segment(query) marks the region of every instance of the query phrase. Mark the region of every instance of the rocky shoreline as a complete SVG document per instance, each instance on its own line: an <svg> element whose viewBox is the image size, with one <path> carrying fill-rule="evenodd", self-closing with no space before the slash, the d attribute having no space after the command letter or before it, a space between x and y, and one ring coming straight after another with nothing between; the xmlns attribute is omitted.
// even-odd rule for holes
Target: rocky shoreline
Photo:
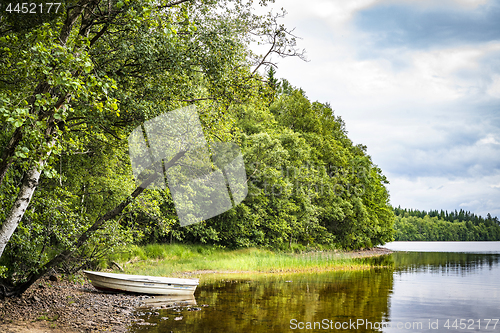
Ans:
<svg viewBox="0 0 500 333"><path fill-rule="evenodd" d="M104 331L125 332L134 319L133 313L137 307L141 305L141 296L117 294L107 294L96 291L89 283L80 284L75 282L63 281L52 276L53 281L48 278L42 280L28 289L21 297L0 299L0 331L5 332L72 332L100 332Z"/></svg>
<svg viewBox="0 0 500 333"><path fill-rule="evenodd" d="M393 251L389 249L382 247L374 247L374 248L359 250L351 251L342 253L345 257L356 258L361 258L368 257L385 255L393 253Z"/></svg>
<svg viewBox="0 0 500 333"><path fill-rule="evenodd" d="M49 332L53 333L100 332L126 332L132 324L140 325L142 320L137 317L142 314L137 309L143 305L147 296L102 293L98 291L82 277L77 280L81 283L69 281L53 275L42 279L32 286L20 297L0 299L0 331L7 333L22 333L29 332L36 333ZM341 254L348 257L366 257L393 253L389 250L382 248L374 248L370 249L343 253ZM205 272L197 272L202 275Z"/></svg>

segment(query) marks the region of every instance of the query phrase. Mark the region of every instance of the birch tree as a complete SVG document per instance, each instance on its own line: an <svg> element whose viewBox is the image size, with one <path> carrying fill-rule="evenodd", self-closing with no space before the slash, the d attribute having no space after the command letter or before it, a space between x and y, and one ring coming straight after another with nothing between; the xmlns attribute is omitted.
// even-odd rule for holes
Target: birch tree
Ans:
<svg viewBox="0 0 500 333"><path fill-rule="evenodd" d="M228 107L260 93L254 83L261 79L251 68L251 58L246 37L252 29L258 34L268 33L263 28L267 21L253 14L253 0L174 0L170 1L80 0L62 4L60 14L32 24L18 26L11 20L0 19L0 116L2 125L0 163L0 260L8 261L5 255L13 236L30 209L30 216L37 215L29 205L41 182L53 182L56 177L60 186L66 176L62 166L62 157L78 154L90 161L100 147L116 145L123 152L121 145L132 128L161 113L191 103L198 103L207 111L200 115L209 135L216 140L227 140L231 135L233 124L227 116ZM59 189L78 199L71 202L72 218L83 221L72 232L57 239L58 245L50 256L46 252L47 244L40 244L37 249L39 256L33 259L33 266L9 273L3 283L3 295L18 295L51 268L66 261L109 221L116 219L144 189L138 187L127 192L134 180L130 178L122 183L122 188L106 198L106 189L99 191L101 206L91 211L75 207L77 202L85 203L88 186L80 193L73 183ZM23 233L35 232L24 228Z"/></svg>

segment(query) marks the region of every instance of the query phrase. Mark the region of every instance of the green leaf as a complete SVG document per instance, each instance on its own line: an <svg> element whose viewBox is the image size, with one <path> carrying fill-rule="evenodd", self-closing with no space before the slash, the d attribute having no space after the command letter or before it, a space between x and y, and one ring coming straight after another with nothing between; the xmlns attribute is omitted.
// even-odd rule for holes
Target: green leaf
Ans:
<svg viewBox="0 0 500 333"><path fill-rule="evenodd" d="M27 157L24 153L17 151L15 152L15 156L22 158L26 158Z"/></svg>

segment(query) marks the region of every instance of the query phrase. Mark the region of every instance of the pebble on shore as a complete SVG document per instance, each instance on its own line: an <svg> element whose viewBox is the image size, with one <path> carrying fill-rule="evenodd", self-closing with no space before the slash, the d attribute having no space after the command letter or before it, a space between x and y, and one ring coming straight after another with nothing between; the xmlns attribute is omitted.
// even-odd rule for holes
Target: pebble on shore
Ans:
<svg viewBox="0 0 500 333"><path fill-rule="evenodd" d="M32 286L20 297L0 299L0 332L42 332L48 329L52 332L100 332L104 331L119 332L125 332L132 322L134 309L142 304L138 296L121 294L109 294L96 291L93 286L87 283L80 284L62 280L53 276L41 280Z"/></svg>

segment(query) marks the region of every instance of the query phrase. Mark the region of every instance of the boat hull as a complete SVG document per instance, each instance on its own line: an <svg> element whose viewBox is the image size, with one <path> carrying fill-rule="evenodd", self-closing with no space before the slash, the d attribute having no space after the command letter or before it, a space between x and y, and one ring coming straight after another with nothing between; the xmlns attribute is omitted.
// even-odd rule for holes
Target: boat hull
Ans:
<svg viewBox="0 0 500 333"><path fill-rule="evenodd" d="M199 279L183 279L147 276L120 274L107 273L84 271L85 275L90 279L92 284L96 289L109 292L125 292L145 294L156 295L193 295L199 282Z"/></svg>

